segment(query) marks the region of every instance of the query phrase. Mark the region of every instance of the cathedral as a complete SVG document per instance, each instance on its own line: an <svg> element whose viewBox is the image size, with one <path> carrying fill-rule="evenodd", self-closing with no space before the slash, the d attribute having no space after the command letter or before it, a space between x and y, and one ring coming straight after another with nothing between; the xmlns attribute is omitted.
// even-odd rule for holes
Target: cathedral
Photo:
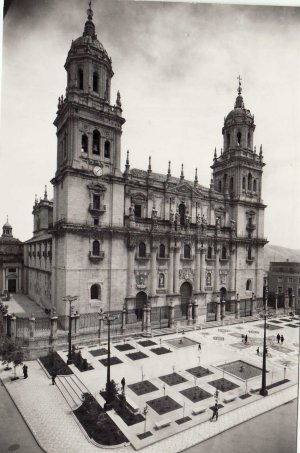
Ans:
<svg viewBox="0 0 300 453"><path fill-rule="evenodd" d="M121 147L122 127L125 122L119 91L114 105L111 101L112 61L97 37L92 12L90 7L82 36L73 41L64 66L67 74L66 95L59 98L57 112L54 124L57 130L57 160L56 173L51 181L54 189L54 200L48 199L46 190L43 198L35 201L33 209L34 229L33 237L24 244L24 292L40 305L62 316L69 313L65 295L77 296L76 308L80 314L113 311L123 311L126 315L126 323L137 326L146 331L155 326L174 326L175 322L193 324L199 321L220 320L227 316L245 316L253 313L263 294L263 258L265 241L264 235L264 205L262 199L262 176L264 164L262 146L257 153L254 144L254 116L244 105L240 79L234 107L225 118L222 128L223 148L219 156L215 150L210 187L204 187L198 181L197 170L193 182L185 179L183 165L179 177L173 176L170 162L165 174L152 172L150 157L147 170L131 168L128 150L125 169L121 169Z"/></svg>

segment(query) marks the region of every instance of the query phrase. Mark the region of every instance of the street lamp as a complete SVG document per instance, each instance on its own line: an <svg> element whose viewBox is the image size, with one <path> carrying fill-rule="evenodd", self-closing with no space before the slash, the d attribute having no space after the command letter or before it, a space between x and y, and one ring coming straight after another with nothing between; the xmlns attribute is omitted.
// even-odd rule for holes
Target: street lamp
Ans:
<svg viewBox="0 0 300 453"><path fill-rule="evenodd" d="M266 286L264 287L263 296L264 308L264 312L262 316L264 316L264 331L263 350L263 354L262 375L262 383L260 391L260 395L264 396L264 397L268 395L268 391L266 385L266 342L267 314L267 309L268 291L268 287Z"/></svg>
<svg viewBox="0 0 300 453"><path fill-rule="evenodd" d="M112 403L114 396L115 395L112 395L111 383L110 374L110 364L111 366L110 359L110 328L111 322L112 322L118 318L118 315L112 315L109 313L105 314L103 314L103 320L107 322L108 328L108 349L107 368L107 372L106 393L106 402L104 405L104 409L107 411L112 409Z"/></svg>
<svg viewBox="0 0 300 453"><path fill-rule="evenodd" d="M69 303L69 322L68 341L68 356L67 363L68 365L73 363L72 356L72 347L71 343L72 339L72 312L74 307L72 306L72 302L73 302L78 299L78 296L72 296L68 295L64 297L63 296L63 301L65 301Z"/></svg>

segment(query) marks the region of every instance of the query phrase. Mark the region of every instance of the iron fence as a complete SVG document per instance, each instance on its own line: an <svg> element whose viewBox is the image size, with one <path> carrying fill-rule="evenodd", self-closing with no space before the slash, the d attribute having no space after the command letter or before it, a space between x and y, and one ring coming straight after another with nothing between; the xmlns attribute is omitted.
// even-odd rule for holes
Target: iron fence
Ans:
<svg viewBox="0 0 300 453"><path fill-rule="evenodd" d="M29 338L29 319L23 318L16 318L16 337L19 338Z"/></svg>
<svg viewBox="0 0 300 453"><path fill-rule="evenodd" d="M49 317L44 317L46 318L36 318L35 321L35 336L40 337L45 337L50 336L51 330L51 321Z"/></svg>

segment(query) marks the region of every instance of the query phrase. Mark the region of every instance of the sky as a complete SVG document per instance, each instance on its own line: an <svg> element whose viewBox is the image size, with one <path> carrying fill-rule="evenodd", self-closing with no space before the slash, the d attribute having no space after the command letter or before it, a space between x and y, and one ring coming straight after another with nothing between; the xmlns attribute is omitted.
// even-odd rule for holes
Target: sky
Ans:
<svg viewBox="0 0 300 453"><path fill-rule="evenodd" d="M111 57L115 74L112 80L112 105L120 89L125 122L122 137L122 169L129 149L131 167L146 169L151 154L153 171L166 173L169 159L173 175L178 177L183 162L185 178L193 180L196 166L200 185L209 186L214 148L219 152L223 145L222 129L224 118L234 106L238 85L237 76L241 76L245 107L255 114L256 129L254 139L257 149L262 143L265 164L263 179L263 200L267 207L265 213L265 235L271 244L300 249L299 225L300 221L300 187L298 180L300 165L299 145L300 91L300 8L292 7L250 6L162 2L130 2L126 0L94 0L92 4L97 35ZM15 236L24 241L31 237L33 224L32 211L35 195L42 197L46 183L50 199L53 193L50 181L54 175L56 166L56 132L53 123L56 113L58 96L65 93L66 79L64 64L72 41L82 34L86 18L87 0L14 0L5 18L3 28L3 46L1 132L0 223L4 224L7 214Z"/></svg>

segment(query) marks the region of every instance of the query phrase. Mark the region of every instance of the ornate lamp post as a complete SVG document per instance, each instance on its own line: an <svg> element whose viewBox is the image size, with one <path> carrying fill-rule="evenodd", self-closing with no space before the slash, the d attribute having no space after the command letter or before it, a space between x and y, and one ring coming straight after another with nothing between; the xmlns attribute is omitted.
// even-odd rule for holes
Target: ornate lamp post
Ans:
<svg viewBox="0 0 300 453"><path fill-rule="evenodd" d="M72 338L72 312L74 307L72 306L72 302L73 302L78 299L78 296L72 296L68 295L64 297L63 296L63 301L65 301L69 303L69 323L68 342L68 356L67 363L68 365L73 363L72 356L72 350L71 352L72 344L71 346Z"/></svg>
<svg viewBox="0 0 300 453"><path fill-rule="evenodd" d="M111 322L112 322L118 318L118 315L112 315L110 313L104 314L103 315L103 320L107 322L108 328L108 353L107 372L106 393L106 402L103 408L107 411L112 409L112 403L114 396L112 393L111 385L110 372L110 364L111 366L110 359L110 328Z"/></svg>
<svg viewBox="0 0 300 453"><path fill-rule="evenodd" d="M260 395L264 396L264 397L268 395L268 391L266 387L266 335L267 321L266 323L267 317L267 309L268 291L268 287L266 286L265 285L263 293L264 307L264 314L263 312L264 320L264 333L263 350L263 354L262 375L262 384L260 392Z"/></svg>

